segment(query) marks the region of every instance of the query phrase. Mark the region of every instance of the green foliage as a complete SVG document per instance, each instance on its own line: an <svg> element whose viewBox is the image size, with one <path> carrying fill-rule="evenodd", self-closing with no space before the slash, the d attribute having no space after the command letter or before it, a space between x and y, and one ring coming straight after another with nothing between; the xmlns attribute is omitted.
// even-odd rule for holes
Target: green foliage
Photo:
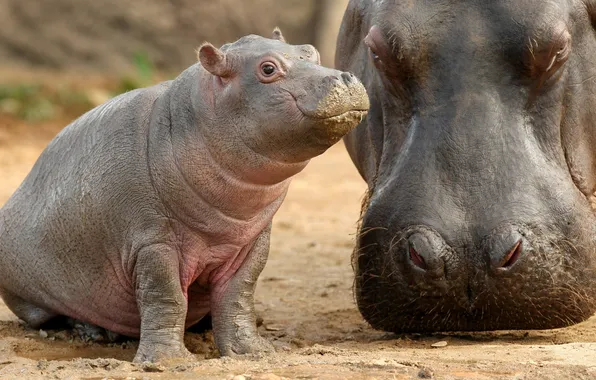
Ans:
<svg viewBox="0 0 596 380"><path fill-rule="evenodd" d="M114 86L100 91L93 91L98 89L87 88L83 91L70 86L52 87L31 83L0 84L0 114L7 114L30 122L41 121L63 116L70 117L76 117L112 97L132 90L149 86L158 81L155 68L148 55L143 52L137 52L132 57L132 63L135 69L131 75L124 76L117 80Z"/></svg>
<svg viewBox="0 0 596 380"><path fill-rule="evenodd" d="M156 82L154 66L146 52L137 52L132 56L132 61L135 68L134 74L125 76L120 79L119 84L116 90L116 94L122 93L149 86Z"/></svg>
<svg viewBox="0 0 596 380"><path fill-rule="evenodd" d="M92 106L87 96L82 92L67 88L51 89L38 84L25 84L18 84L0 85L0 113L8 114L29 121L40 121L50 119L59 115L84 112Z"/></svg>

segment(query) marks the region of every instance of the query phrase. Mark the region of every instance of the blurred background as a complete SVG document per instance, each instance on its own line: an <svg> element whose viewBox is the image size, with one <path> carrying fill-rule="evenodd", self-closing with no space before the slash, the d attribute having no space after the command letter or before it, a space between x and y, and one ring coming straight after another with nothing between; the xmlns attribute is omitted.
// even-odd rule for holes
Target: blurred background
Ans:
<svg viewBox="0 0 596 380"><path fill-rule="evenodd" d="M197 60L195 50L205 40L217 46L251 33L269 36L275 26L279 26L288 42L295 44L311 43L321 51L323 65L333 65L335 42L347 0L141 0L132 1L110 0L0 0L0 114L33 122L58 117L73 117L119 93L174 77Z"/></svg>

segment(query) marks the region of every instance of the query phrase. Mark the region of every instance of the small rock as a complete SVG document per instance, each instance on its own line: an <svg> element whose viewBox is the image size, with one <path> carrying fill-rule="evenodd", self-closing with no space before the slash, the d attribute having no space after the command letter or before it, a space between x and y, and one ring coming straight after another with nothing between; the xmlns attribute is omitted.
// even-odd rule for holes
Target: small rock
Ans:
<svg viewBox="0 0 596 380"><path fill-rule="evenodd" d="M176 366L173 368L173 371L178 372L182 372L187 371L190 367L189 365L185 364L181 364Z"/></svg>
<svg viewBox="0 0 596 380"><path fill-rule="evenodd" d="M146 361L141 364L141 367L143 371L148 372L162 372L166 371L164 366Z"/></svg>
<svg viewBox="0 0 596 380"><path fill-rule="evenodd" d="M271 324L267 324L269 325L265 325L265 329L268 331L278 331L282 330L282 327L279 325Z"/></svg>
<svg viewBox="0 0 596 380"><path fill-rule="evenodd" d="M421 367L418 373L418 377L420 378L427 379L432 379L433 377L433 373L431 369L426 367Z"/></svg>
<svg viewBox="0 0 596 380"><path fill-rule="evenodd" d="M267 373L269 374L264 374L258 375L253 379L255 380L280 380L287 379L271 373Z"/></svg>
<svg viewBox="0 0 596 380"><path fill-rule="evenodd" d="M233 377L232 376L232 380L246 380L246 377L243 375L237 375Z"/></svg>
<svg viewBox="0 0 596 380"><path fill-rule="evenodd" d="M50 363L46 360L42 359L37 362L37 368L40 370L44 370L48 368L49 364Z"/></svg>
<svg viewBox="0 0 596 380"><path fill-rule="evenodd" d="M48 337L48 333L44 330L40 329L39 332L39 336L44 339L46 339Z"/></svg>
<svg viewBox="0 0 596 380"><path fill-rule="evenodd" d="M436 348L440 348L445 347L449 344L448 343L447 341L440 341L431 345L431 347Z"/></svg>

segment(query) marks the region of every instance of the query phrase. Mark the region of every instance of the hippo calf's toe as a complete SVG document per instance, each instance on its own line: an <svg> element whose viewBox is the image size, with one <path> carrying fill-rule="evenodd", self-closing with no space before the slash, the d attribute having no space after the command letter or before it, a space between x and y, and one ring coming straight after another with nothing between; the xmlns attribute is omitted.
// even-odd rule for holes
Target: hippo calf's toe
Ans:
<svg viewBox="0 0 596 380"><path fill-rule="evenodd" d="M252 34L219 49L206 42L198 51L199 62L171 81L123 94L88 112L61 131L47 147L19 188L0 211L0 295L16 315L35 328L57 317L68 317L83 335L93 337L104 334L94 325L114 333L141 338L135 361L156 361L168 358L191 356L183 342L184 331L208 314L212 315L215 342L223 356L271 350L273 346L258 335L253 302L254 287L268 257L271 220L286 195L291 177L302 170L312 158L324 152L363 119L369 106L365 88L353 75L320 66L318 52L310 45L295 46L286 44L280 31L276 29L271 40Z"/></svg>

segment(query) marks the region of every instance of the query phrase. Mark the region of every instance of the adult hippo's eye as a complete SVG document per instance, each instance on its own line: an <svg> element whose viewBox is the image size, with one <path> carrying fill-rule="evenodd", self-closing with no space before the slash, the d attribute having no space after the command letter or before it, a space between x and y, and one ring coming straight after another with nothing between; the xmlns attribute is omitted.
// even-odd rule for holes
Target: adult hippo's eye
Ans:
<svg viewBox="0 0 596 380"><path fill-rule="evenodd" d="M373 59L373 61L377 62L381 60L380 59L378 55L374 50L370 49L369 49L371 53L371 55Z"/></svg>
<svg viewBox="0 0 596 380"><path fill-rule="evenodd" d="M566 45L560 48L553 56L549 64L546 69L547 72L551 71L553 68L557 67L562 63L563 63L567 60L569 53L569 46L567 43Z"/></svg>
<svg viewBox="0 0 596 380"><path fill-rule="evenodd" d="M529 68L530 77L538 80L538 86L541 87L546 84L556 82L562 72L562 68L569 57L571 52L571 35L564 24L557 26L550 39L545 41L530 39L526 53L527 68Z"/></svg>
<svg viewBox="0 0 596 380"><path fill-rule="evenodd" d="M269 77L275 74L277 70L276 66L272 63L270 62L266 62L261 65L261 71L264 76Z"/></svg>

